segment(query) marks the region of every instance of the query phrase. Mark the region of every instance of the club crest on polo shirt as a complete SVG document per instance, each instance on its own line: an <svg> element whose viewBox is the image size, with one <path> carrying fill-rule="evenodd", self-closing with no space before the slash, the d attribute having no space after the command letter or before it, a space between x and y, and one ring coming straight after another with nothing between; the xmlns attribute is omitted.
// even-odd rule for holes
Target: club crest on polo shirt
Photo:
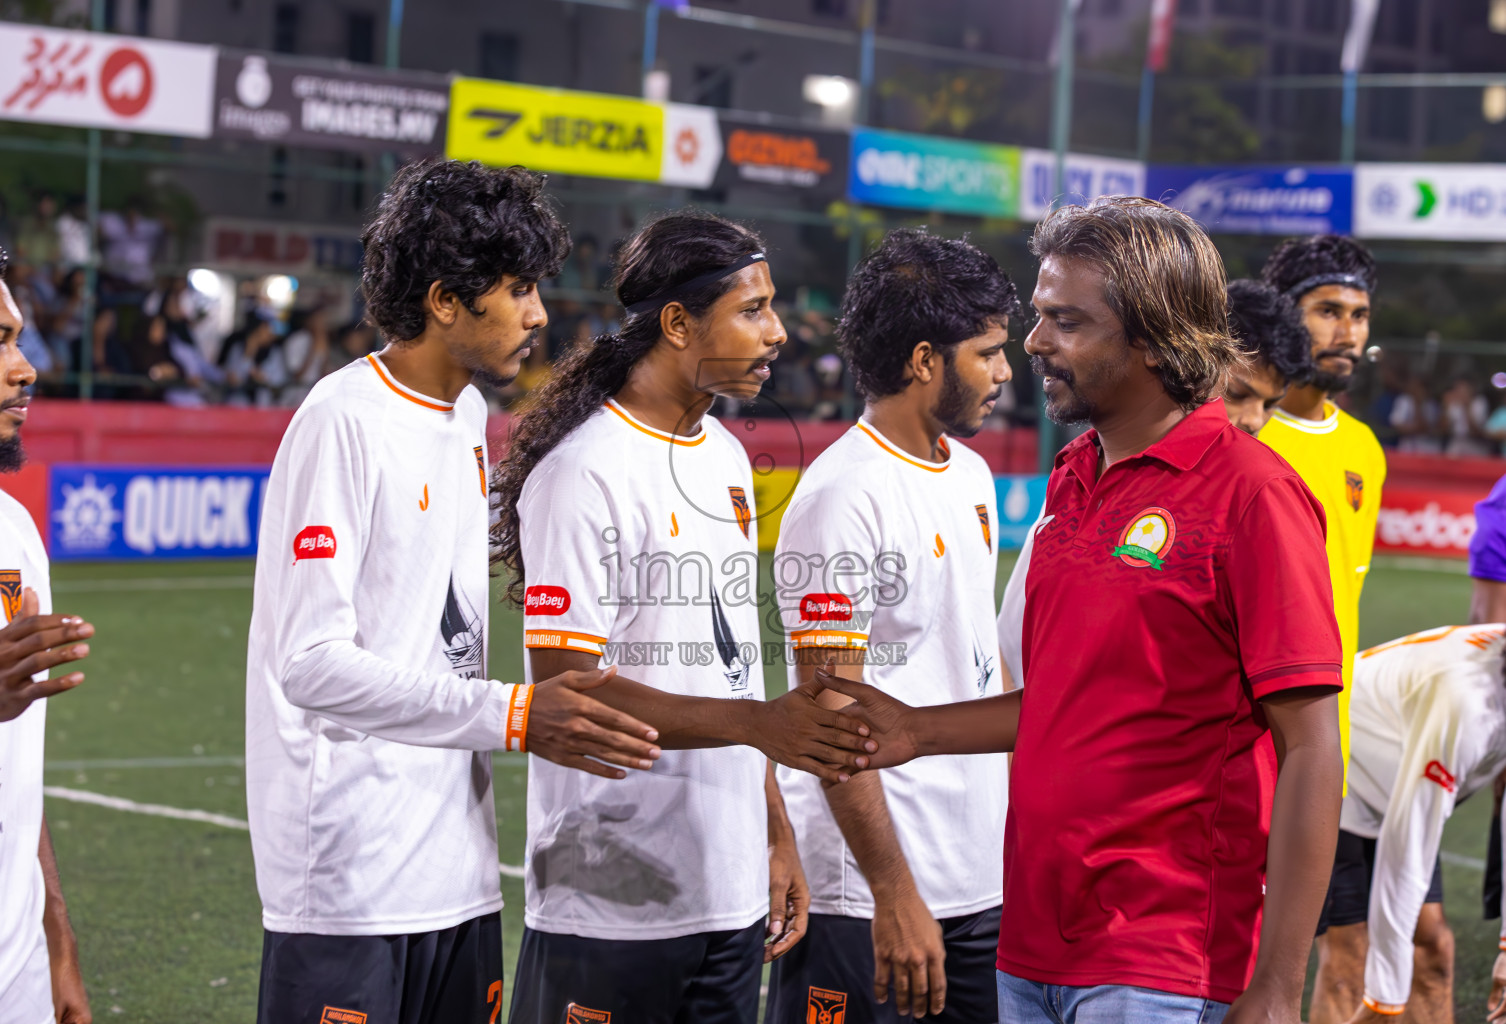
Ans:
<svg viewBox="0 0 1506 1024"><path fill-rule="evenodd" d="M977 504L975 509L981 528L985 546L990 551L992 552L991 533L988 509L985 504Z"/></svg>
<svg viewBox="0 0 1506 1024"><path fill-rule="evenodd" d="M0 601L3 601L3 607L6 623L13 621L19 614L23 597L23 587L21 571L17 570L0 570Z"/></svg>
<svg viewBox="0 0 1506 1024"><path fill-rule="evenodd" d="M1363 479L1360 474L1345 470L1346 494L1348 501L1355 512L1360 511L1363 500Z"/></svg>
<svg viewBox="0 0 1506 1024"><path fill-rule="evenodd" d="M736 486L729 486L728 490L736 520L745 538L750 538L749 530L752 515L750 506L743 488Z"/></svg>
<svg viewBox="0 0 1506 1024"><path fill-rule="evenodd" d="M1143 510L1133 518L1121 534L1117 545L1110 554L1133 567L1149 567L1159 571L1163 568L1165 557L1174 543L1176 535L1175 520L1171 513L1163 508L1153 507Z"/></svg>

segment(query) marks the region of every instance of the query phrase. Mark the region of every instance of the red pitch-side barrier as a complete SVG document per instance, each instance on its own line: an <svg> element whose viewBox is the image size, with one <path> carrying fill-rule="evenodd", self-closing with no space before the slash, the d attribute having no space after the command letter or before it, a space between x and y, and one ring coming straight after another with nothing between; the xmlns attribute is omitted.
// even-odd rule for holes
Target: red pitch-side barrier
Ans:
<svg viewBox="0 0 1506 1024"><path fill-rule="evenodd" d="M228 408L183 409L154 403L86 402L44 399L34 402L24 432L30 463L20 473L0 478L0 485L26 506L46 536L48 464L60 462L178 466L250 466L271 464L292 410ZM1495 459L1448 459L1388 452L1388 479L1384 489L1376 545L1379 552L1465 558L1474 527L1473 506L1506 470L1506 461ZM808 464L850 426L844 422L798 423L790 420L750 418L723 421L743 443L757 469L796 468ZM1036 431L1016 428L1005 433L983 432L967 442L997 474L1028 474L1036 472ZM511 417L501 413L490 418L486 429L493 459L504 454Z"/></svg>

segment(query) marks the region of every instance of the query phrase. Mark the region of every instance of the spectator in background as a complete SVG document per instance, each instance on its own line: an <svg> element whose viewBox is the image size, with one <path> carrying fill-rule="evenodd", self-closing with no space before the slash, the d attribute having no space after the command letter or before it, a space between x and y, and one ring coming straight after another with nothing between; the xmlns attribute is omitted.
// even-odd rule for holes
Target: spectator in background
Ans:
<svg viewBox="0 0 1506 1024"><path fill-rule="evenodd" d="M225 372L227 400L229 404L267 406L272 405L278 392L287 382L286 368L282 358L276 320L259 309L251 315L242 329L226 339L220 354L220 365Z"/></svg>
<svg viewBox="0 0 1506 1024"><path fill-rule="evenodd" d="M1406 379L1405 365L1392 358L1381 362L1379 391L1370 408L1366 421L1372 428L1383 447L1395 448L1397 444L1397 432L1390 424L1396 402L1405 389Z"/></svg>
<svg viewBox="0 0 1506 1024"><path fill-rule="evenodd" d="M71 197L64 212L56 219L60 266L65 269L82 267L89 263L93 249L88 226L85 204L81 198Z"/></svg>
<svg viewBox="0 0 1506 1024"><path fill-rule="evenodd" d="M125 348L128 364L126 368L132 376L146 377L156 385L182 379L183 373L170 351L168 320L163 314L139 317ZM147 399L159 397L158 389L148 388L137 392L136 397Z"/></svg>
<svg viewBox="0 0 1506 1024"><path fill-rule="evenodd" d="M374 327L363 320L357 320L345 326L339 333L339 344L330 350L327 372L332 373L351 362L375 351L379 346L379 338Z"/></svg>
<svg viewBox="0 0 1506 1024"><path fill-rule="evenodd" d="M316 382L327 372L331 345L327 308L321 305L297 315L297 325L283 341L283 360L289 381L278 398L281 405L298 405Z"/></svg>
<svg viewBox="0 0 1506 1024"><path fill-rule="evenodd" d="M43 191L37 194L33 212L23 219L18 227L16 240L18 257L30 263L43 274L50 277L60 261L60 246L57 221L57 202L51 193Z"/></svg>
<svg viewBox="0 0 1506 1024"><path fill-rule="evenodd" d="M1397 447L1399 451L1417 454L1438 454L1441 450L1439 431L1439 406L1429 393L1426 381L1422 376L1414 373L1408 377L1401 394L1397 396L1391 411L1390 424L1397 434Z"/></svg>
<svg viewBox="0 0 1506 1024"><path fill-rule="evenodd" d="M1441 424L1446 441L1444 451L1449 457L1485 457L1491 455L1491 446L1485 431L1489 413L1488 400L1480 394L1472 378L1461 374L1441 397Z"/></svg>
<svg viewBox="0 0 1506 1024"><path fill-rule="evenodd" d="M71 373L81 367L80 345L84 332L84 306L86 275L84 268L75 267L66 271L61 280L45 331L57 368Z"/></svg>
<svg viewBox="0 0 1506 1024"><path fill-rule="evenodd" d="M599 257L599 244L594 235L584 234L575 242L570 256L556 280L558 287L588 291L596 291L601 288L604 276Z"/></svg>
<svg viewBox="0 0 1506 1024"><path fill-rule="evenodd" d="M22 316L22 327L17 340L18 347L40 376L51 373L54 368L51 352L38 325L45 311L32 284L37 276L35 268L26 262L19 261L11 265L6 282Z"/></svg>
<svg viewBox="0 0 1506 1024"><path fill-rule="evenodd" d="M161 222L143 215L139 201L131 200L123 213L109 212L101 214L99 224L103 272L115 292L145 291L153 281L153 266L164 232Z"/></svg>

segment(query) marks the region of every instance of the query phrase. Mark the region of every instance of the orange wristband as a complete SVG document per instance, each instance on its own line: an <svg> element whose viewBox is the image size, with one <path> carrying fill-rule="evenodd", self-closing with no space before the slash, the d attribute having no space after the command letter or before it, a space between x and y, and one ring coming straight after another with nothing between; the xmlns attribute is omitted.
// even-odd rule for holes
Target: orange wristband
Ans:
<svg viewBox="0 0 1506 1024"><path fill-rule="evenodd" d="M521 752L526 750L527 727L534 687L530 685L515 685L509 702L504 725L503 750Z"/></svg>

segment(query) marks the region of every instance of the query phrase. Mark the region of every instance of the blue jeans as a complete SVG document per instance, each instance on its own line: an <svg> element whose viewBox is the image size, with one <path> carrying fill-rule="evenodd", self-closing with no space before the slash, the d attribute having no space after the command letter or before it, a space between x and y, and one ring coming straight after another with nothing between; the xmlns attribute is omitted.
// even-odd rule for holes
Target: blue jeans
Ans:
<svg viewBox="0 0 1506 1024"><path fill-rule="evenodd" d="M1127 986L1111 985L1075 987L1036 983L1001 972L997 973L1000 1024L1219 1024L1229 1009L1229 1005L1210 1000Z"/></svg>

